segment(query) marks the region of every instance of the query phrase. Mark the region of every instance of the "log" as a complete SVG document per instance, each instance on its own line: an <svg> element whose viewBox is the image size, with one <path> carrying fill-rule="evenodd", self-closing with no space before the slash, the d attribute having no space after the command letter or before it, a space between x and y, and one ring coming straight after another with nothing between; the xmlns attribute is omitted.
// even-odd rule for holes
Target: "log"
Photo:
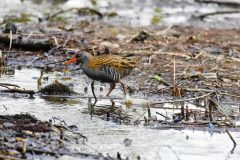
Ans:
<svg viewBox="0 0 240 160"><path fill-rule="evenodd" d="M31 39L26 36L18 35L13 35L12 43L12 47L15 48L19 49L19 48L24 50L33 51L47 51L54 45L51 42L50 38L40 39ZM6 46L9 46L10 40L9 34L0 34L0 43Z"/></svg>

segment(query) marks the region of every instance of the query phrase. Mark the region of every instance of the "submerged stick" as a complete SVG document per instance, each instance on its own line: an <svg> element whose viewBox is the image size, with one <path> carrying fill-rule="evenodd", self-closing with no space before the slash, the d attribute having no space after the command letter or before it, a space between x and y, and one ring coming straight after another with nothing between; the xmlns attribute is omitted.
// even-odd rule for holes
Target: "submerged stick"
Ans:
<svg viewBox="0 0 240 160"><path fill-rule="evenodd" d="M6 106L5 105L1 105L5 108L6 112L8 110Z"/></svg>
<svg viewBox="0 0 240 160"><path fill-rule="evenodd" d="M150 104L152 105L161 104L168 103L183 102L191 101L204 98L209 96L213 93L211 92L206 94L205 94L201 96L191 98L185 99L181 99L168 101L164 101L154 102Z"/></svg>

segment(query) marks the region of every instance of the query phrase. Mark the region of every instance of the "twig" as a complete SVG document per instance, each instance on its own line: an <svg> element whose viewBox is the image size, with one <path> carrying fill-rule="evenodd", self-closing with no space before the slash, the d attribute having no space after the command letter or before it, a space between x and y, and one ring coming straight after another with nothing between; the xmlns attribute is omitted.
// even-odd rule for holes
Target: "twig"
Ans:
<svg viewBox="0 0 240 160"><path fill-rule="evenodd" d="M0 83L0 86L11 86L19 88L21 87L15 84L5 83Z"/></svg>
<svg viewBox="0 0 240 160"><path fill-rule="evenodd" d="M216 91L208 89L196 88L182 88L183 90L191 92L214 92Z"/></svg>
<svg viewBox="0 0 240 160"><path fill-rule="evenodd" d="M81 12L89 12L94 13L94 14L99 16L100 18L103 17L103 14L96 10L92 8L86 8L88 7L83 8L85 7L81 8L76 8L76 7L74 8L70 8L65 10L61 10L51 15L47 16L44 20L46 21L50 19L52 19L57 16L63 13L69 12L75 10L79 11L79 12L83 11Z"/></svg>
<svg viewBox="0 0 240 160"><path fill-rule="evenodd" d="M8 110L6 106L5 105L1 105L5 108L6 112Z"/></svg>
<svg viewBox="0 0 240 160"><path fill-rule="evenodd" d="M145 115L147 111L145 111L140 117L135 120L136 121L137 121Z"/></svg>
<svg viewBox="0 0 240 160"><path fill-rule="evenodd" d="M65 125L67 125L65 121L66 120L62 120L58 118L53 116L52 118L55 124L55 119L60 121L60 125L62 123Z"/></svg>
<svg viewBox="0 0 240 160"><path fill-rule="evenodd" d="M61 10L51 15L50 15L44 19L46 21L55 17L63 13L64 13L71 11L80 9L78 8L68 8L70 9L62 10Z"/></svg>
<svg viewBox="0 0 240 160"><path fill-rule="evenodd" d="M181 99L169 101L164 101L154 102L150 104L152 105L161 104L168 103L183 102L191 101L204 98L205 97L211 96L210 95L214 92L210 92L210 93L205 94L201 96L191 98L185 99Z"/></svg>
<svg viewBox="0 0 240 160"><path fill-rule="evenodd" d="M170 118L158 112L156 112L156 114L160 115L165 118L168 119Z"/></svg>
<svg viewBox="0 0 240 160"><path fill-rule="evenodd" d="M240 13L239 10L235 10L237 11L220 11L208 13L197 16L194 17L198 18L203 19L206 17L216 15L225 14L229 14Z"/></svg>
<svg viewBox="0 0 240 160"><path fill-rule="evenodd" d="M177 56L185 58L190 59L192 58L192 54L191 53L183 52L184 53L178 52L169 52L157 51L141 50L131 50L127 52L122 52L122 54L128 54L130 53L138 55L140 55L138 54L146 56L153 55L164 55Z"/></svg>

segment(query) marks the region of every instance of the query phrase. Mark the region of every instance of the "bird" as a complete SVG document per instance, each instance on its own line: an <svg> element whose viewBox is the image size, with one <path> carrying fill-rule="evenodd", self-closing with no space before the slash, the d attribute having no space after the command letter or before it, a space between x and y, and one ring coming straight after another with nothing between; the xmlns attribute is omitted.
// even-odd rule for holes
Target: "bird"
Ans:
<svg viewBox="0 0 240 160"><path fill-rule="evenodd" d="M117 55L107 54L98 56L94 56L87 52L81 52L77 53L73 58L65 62L65 65L68 65L72 63L76 63L78 66L80 63L80 68L89 78L93 80L91 84L91 87L94 98L97 100L96 96L94 92L94 81L99 81L104 83L110 83L110 87L108 92L107 92L106 96L109 96L110 94L114 89L116 85L116 83L120 83L123 89L124 95L126 95L125 86L123 82L121 80L125 77L129 75L137 65L138 64L140 60L136 58L130 57L125 57Z"/></svg>

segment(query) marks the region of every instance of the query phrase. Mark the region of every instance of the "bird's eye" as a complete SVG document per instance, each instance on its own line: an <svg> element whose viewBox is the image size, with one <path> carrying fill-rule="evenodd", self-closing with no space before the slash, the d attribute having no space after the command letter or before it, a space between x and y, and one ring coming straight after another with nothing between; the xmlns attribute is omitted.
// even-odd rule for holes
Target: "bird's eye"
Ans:
<svg viewBox="0 0 240 160"><path fill-rule="evenodd" d="M80 56L80 54L78 54L74 57L79 58Z"/></svg>

